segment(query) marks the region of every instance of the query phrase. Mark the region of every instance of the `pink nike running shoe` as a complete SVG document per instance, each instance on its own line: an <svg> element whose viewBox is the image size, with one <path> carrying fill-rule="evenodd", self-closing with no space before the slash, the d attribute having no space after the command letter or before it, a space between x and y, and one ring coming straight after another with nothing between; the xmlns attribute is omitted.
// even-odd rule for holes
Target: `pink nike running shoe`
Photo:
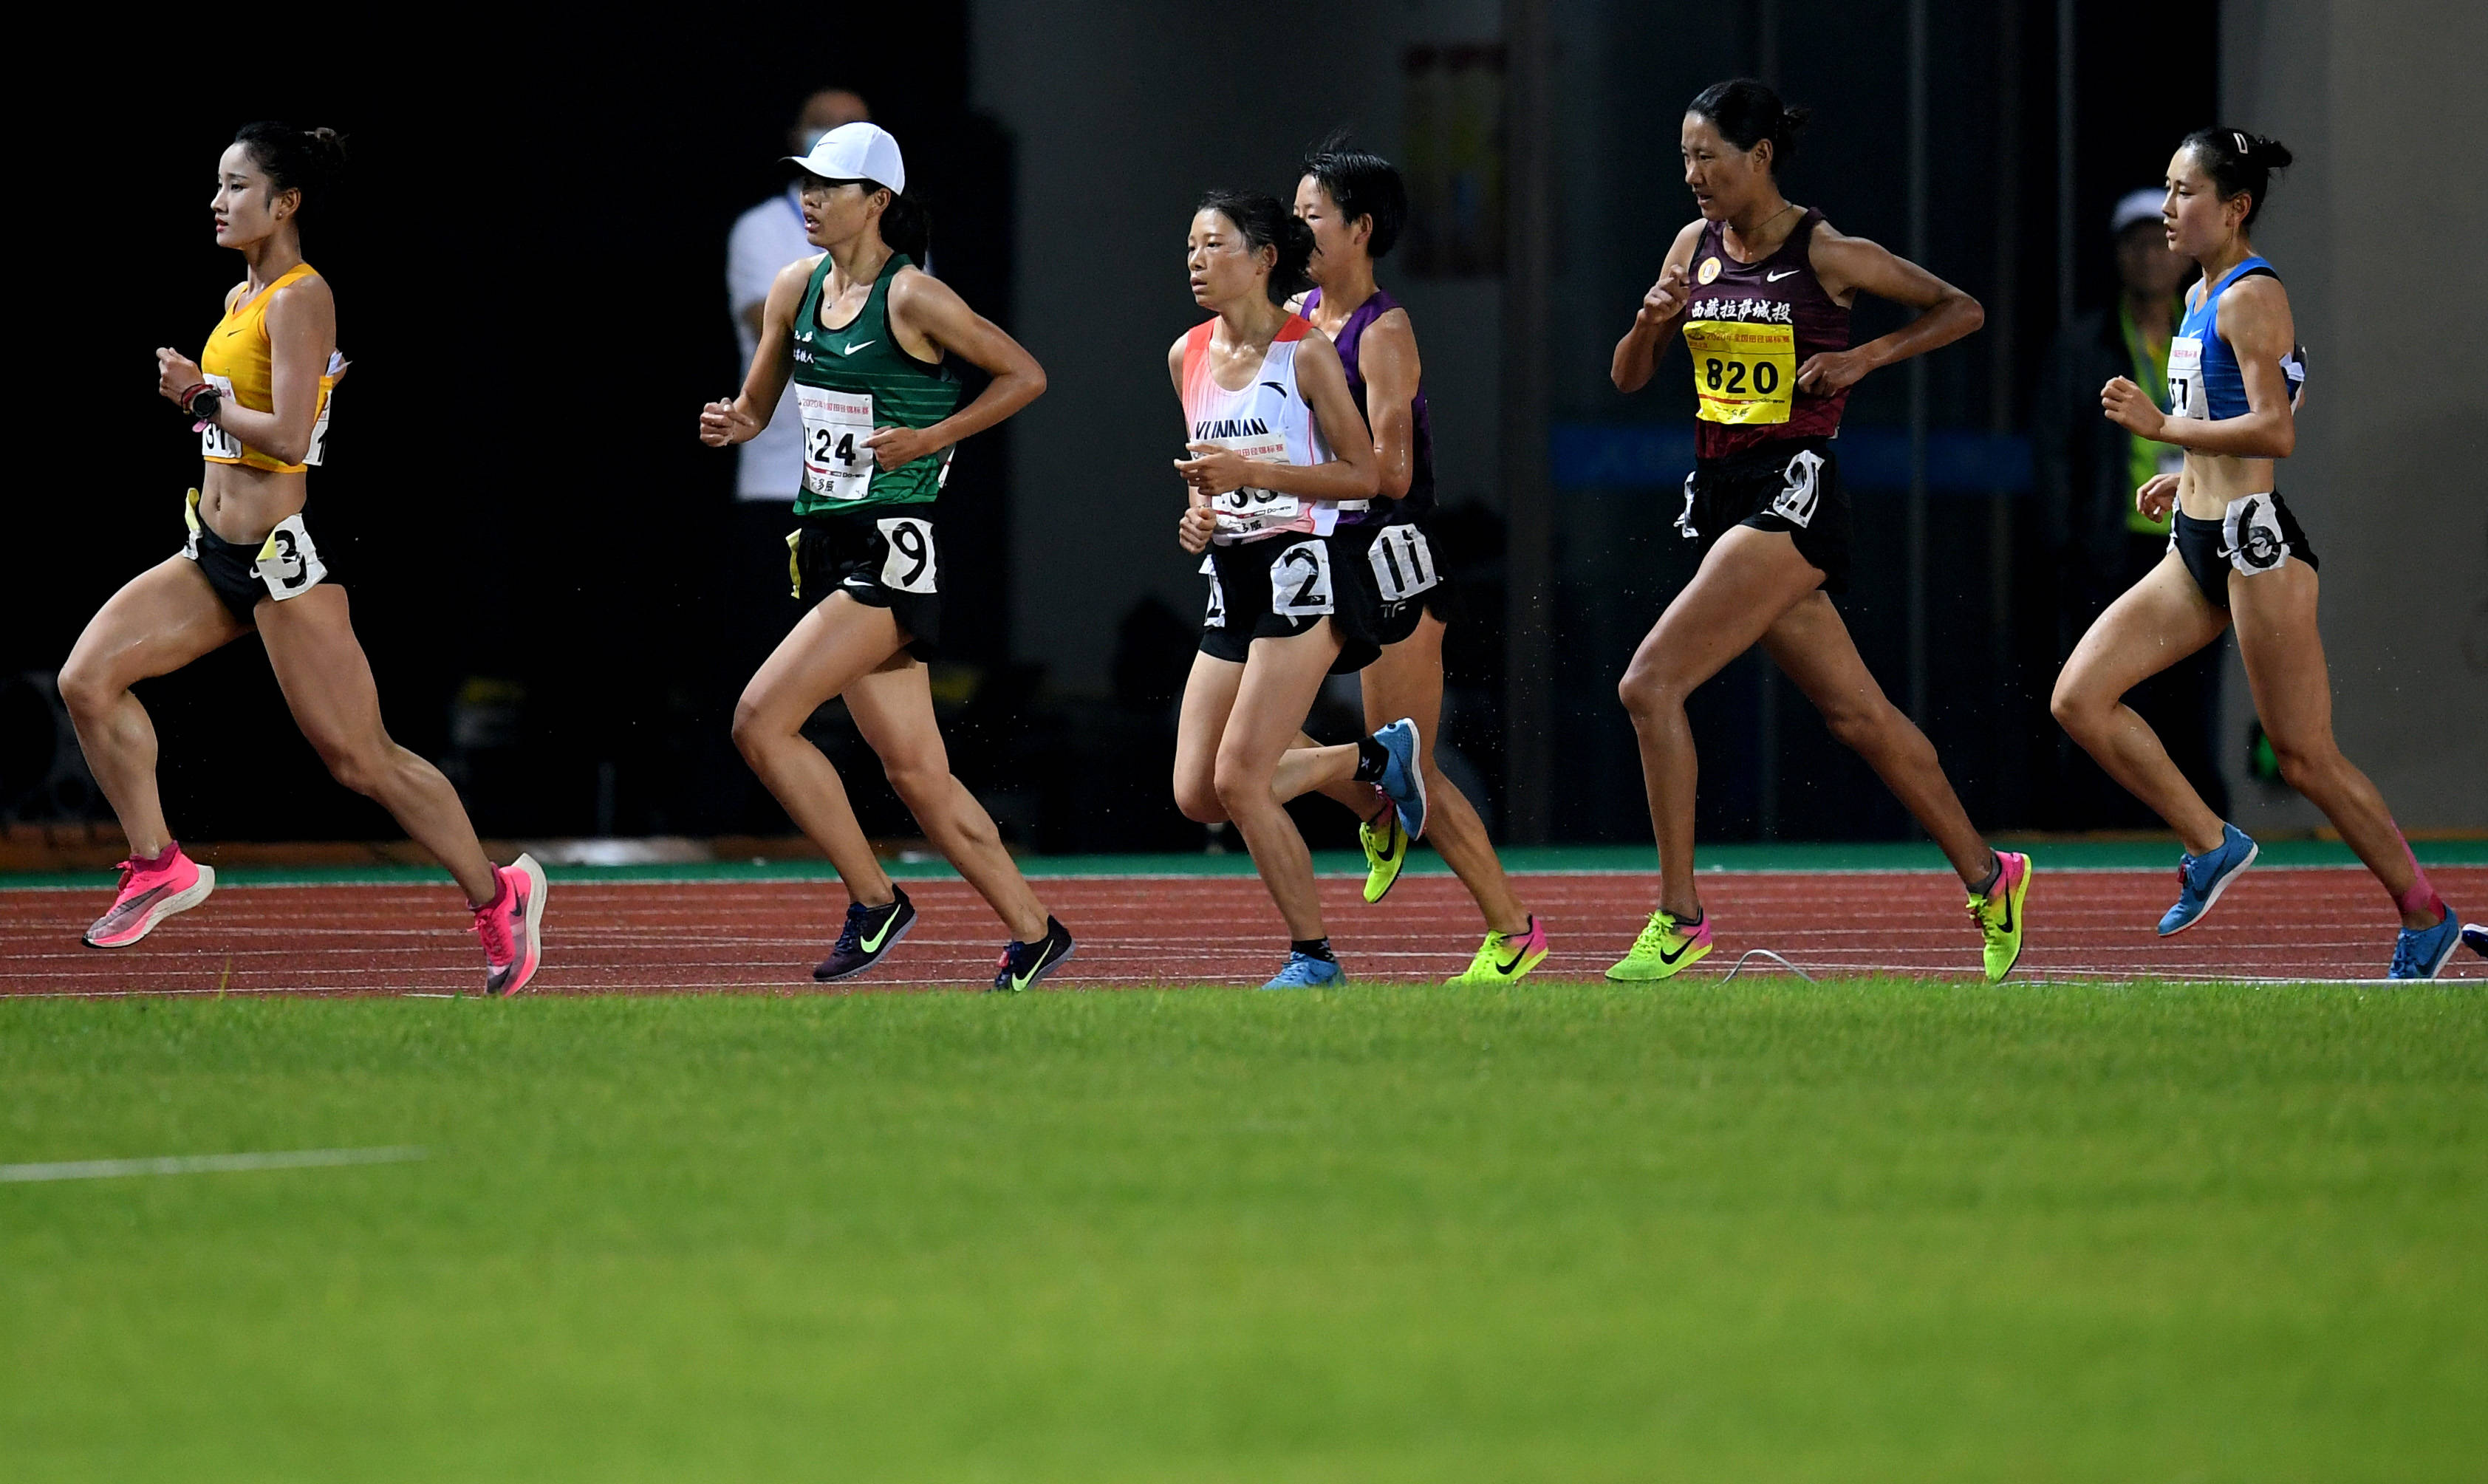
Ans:
<svg viewBox="0 0 2488 1484"><path fill-rule="evenodd" d="M476 910L474 927L486 954L488 994L507 996L524 989L539 968L541 948L540 928L548 888L545 873L531 855L523 854L508 866L495 868L501 889L497 901Z"/></svg>
<svg viewBox="0 0 2488 1484"><path fill-rule="evenodd" d="M88 946L104 949L125 947L139 941L167 917L202 904L214 889L214 869L193 862L174 842L161 865L150 866L133 857L120 862L121 880L112 907L88 929L83 939Z"/></svg>

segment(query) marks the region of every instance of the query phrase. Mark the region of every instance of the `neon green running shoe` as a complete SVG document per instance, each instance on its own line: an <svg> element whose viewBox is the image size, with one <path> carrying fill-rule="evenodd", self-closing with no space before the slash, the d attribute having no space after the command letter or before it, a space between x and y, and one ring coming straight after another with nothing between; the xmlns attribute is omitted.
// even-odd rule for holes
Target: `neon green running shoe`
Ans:
<svg viewBox="0 0 2488 1484"><path fill-rule="evenodd" d="M2014 969L2022 949L2025 924L2023 907L2033 873L2029 858L2022 854L1997 852L2000 873L1994 887L1985 896L1973 893L1967 897L1967 911L1984 937L1984 963L1986 977L1992 982L2001 981Z"/></svg>
<svg viewBox="0 0 2488 1484"><path fill-rule="evenodd" d="M1533 914L1523 935L1510 935L1489 931L1467 970L1446 982L1450 986L1481 986L1511 983L1524 977L1547 957L1550 947L1543 926Z"/></svg>
<svg viewBox="0 0 2488 1484"><path fill-rule="evenodd" d="M1371 822L1359 825L1359 838L1370 868L1363 898L1369 905L1380 902L1396 882L1404 863L1410 838L1400 822L1397 808L1386 799L1382 810Z"/></svg>
<svg viewBox="0 0 2488 1484"><path fill-rule="evenodd" d="M1688 930L1681 929L1677 918L1663 910L1653 913L1626 958L1604 971L1607 979L1620 982L1645 982L1668 979L1710 953L1714 945L1707 914Z"/></svg>

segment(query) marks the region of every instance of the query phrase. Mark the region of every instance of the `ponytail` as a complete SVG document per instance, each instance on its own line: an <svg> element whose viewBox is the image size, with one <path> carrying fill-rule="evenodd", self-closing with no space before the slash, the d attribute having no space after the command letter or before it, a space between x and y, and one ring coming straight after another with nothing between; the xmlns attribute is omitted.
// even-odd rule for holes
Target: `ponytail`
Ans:
<svg viewBox="0 0 2488 1484"><path fill-rule="evenodd" d="M2273 174L2293 164L2293 153L2276 139L2227 127L2204 127L2187 135L2180 148L2192 151L2206 175L2211 178L2223 203L2244 193L2251 201L2240 230L2251 227L2267 200Z"/></svg>
<svg viewBox="0 0 2488 1484"><path fill-rule="evenodd" d="M1755 78L1736 78L1706 87L1687 106L1686 113L1710 120L1727 141L1740 151L1751 151L1766 138L1772 143L1771 173L1793 160L1800 135L1812 116L1809 108L1785 104L1773 89Z"/></svg>
<svg viewBox="0 0 2488 1484"><path fill-rule="evenodd" d="M880 218L879 228L882 240L893 253L905 255L919 267L925 264L930 238L930 213L920 199L893 189ZM865 182L866 189L890 189L878 182Z"/></svg>

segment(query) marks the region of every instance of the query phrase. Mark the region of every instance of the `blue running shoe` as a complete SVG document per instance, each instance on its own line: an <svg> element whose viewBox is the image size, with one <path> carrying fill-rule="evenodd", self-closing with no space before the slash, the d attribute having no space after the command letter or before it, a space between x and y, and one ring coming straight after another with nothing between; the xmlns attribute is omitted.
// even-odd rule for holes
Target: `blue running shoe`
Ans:
<svg viewBox="0 0 2488 1484"><path fill-rule="evenodd" d="M1427 822L1427 796L1419 755L1419 736L1413 719L1404 717L1376 731L1372 736L1390 754L1379 785L1397 809L1400 826L1410 840L1422 839Z"/></svg>
<svg viewBox="0 0 2488 1484"><path fill-rule="evenodd" d="M1287 964L1277 976L1260 987L1264 990L1338 987L1344 983L1343 969L1336 961L1299 952L1292 953Z"/></svg>
<svg viewBox="0 0 2488 1484"><path fill-rule="evenodd" d="M2434 980L2463 940L2463 930L2454 912L2440 900L2439 906L2443 913L2438 924L2424 929L2401 929L2388 976L2391 980Z"/></svg>
<svg viewBox="0 0 2488 1484"><path fill-rule="evenodd" d="M2182 890L2178 902L2167 910L2158 926L2159 936L2171 936L2196 924L2212 908L2234 879L2255 861L2259 852L2256 843L2235 826L2224 823L2222 843L2218 850L2200 856L2181 854L2179 877Z"/></svg>

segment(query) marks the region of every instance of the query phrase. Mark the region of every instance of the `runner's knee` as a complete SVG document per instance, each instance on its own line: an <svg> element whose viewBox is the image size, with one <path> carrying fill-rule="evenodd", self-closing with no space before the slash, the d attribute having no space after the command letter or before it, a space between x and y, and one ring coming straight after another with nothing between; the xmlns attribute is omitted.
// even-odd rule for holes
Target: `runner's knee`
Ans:
<svg viewBox="0 0 2488 1484"><path fill-rule="evenodd" d="M884 774L901 800L922 824L926 810L939 804L947 798L952 779L945 760L900 758L883 760Z"/></svg>
<svg viewBox="0 0 2488 1484"><path fill-rule="evenodd" d="M1232 818L1240 806L1249 807L1257 798L1266 800L1271 795L1272 778L1268 770L1250 767L1242 762L1222 756L1215 766L1213 783L1215 798L1224 817Z"/></svg>
<svg viewBox="0 0 2488 1484"><path fill-rule="evenodd" d="M309 735L312 745L335 780L351 791L368 797L375 793L387 769L391 745L383 740L353 739L332 736Z"/></svg>
<svg viewBox="0 0 2488 1484"><path fill-rule="evenodd" d="M1228 813L1221 803L1211 780L1195 775L1178 774L1174 781L1174 796L1178 809L1187 820L1203 825L1228 823Z"/></svg>
<svg viewBox="0 0 2488 1484"><path fill-rule="evenodd" d="M62 701L74 718L99 718L107 713L127 688L104 667L91 663L73 654L56 677Z"/></svg>
<svg viewBox="0 0 2488 1484"><path fill-rule="evenodd" d="M1618 686L1619 700L1637 722L1682 707L1690 689L1664 674L1654 664L1646 664L1637 658L1627 669Z"/></svg>

